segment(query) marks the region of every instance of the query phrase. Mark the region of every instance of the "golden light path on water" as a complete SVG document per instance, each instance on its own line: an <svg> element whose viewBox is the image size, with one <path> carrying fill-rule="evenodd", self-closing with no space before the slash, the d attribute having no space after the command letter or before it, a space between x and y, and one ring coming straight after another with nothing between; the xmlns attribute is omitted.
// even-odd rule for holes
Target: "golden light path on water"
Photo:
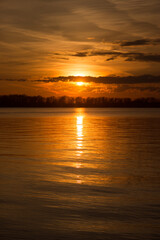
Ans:
<svg viewBox="0 0 160 240"><path fill-rule="evenodd" d="M77 147L76 145L77 151L77 157L80 158L82 154L84 152L82 151L83 145L83 117L84 119L83 115L79 115L78 117L77 115ZM76 164L76 168L81 168L82 164L80 159L79 160ZM82 183L82 181L83 180L79 179L80 177L78 174L77 176L77 183Z"/></svg>

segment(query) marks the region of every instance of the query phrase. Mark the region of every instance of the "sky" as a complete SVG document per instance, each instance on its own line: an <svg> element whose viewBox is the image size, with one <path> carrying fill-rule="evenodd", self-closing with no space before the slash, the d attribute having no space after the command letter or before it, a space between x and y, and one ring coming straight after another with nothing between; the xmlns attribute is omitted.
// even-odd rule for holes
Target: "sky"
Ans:
<svg viewBox="0 0 160 240"><path fill-rule="evenodd" d="M160 98L160 76L160 58L160 0L154 0L79 0L0 0L0 84L1 82L0 94L21 94L51 96L51 95L60 96L64 95L89 97L88 96L98 97L100 96L119 97L155 97ZM99 76L106 77L111 77L112 81L108 78L99 79ZM86 76L93 76L88 82ZM84 82L84 84L76 84L76 82ZM75 76L75 78L70 78L67 76ZM64 77L58 79L59 75ZM139 80L141 75L143 80Z"/></svg>

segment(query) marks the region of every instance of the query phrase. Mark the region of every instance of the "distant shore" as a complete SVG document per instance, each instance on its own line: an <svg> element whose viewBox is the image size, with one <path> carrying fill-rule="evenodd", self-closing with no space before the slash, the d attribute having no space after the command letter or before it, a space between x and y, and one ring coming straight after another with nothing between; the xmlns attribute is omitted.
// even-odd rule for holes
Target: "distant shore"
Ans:
<svg viewBox="0 0 160 240"><path fill-rule="evenodd" d="M50 97L35 96L19 95L1 95L0 98L0 108L8 107L11 108L17 107L20 108L20 107L27 108L61 108L59 107L68 108L160 108L160 99L152 98L154 97L144 98L131 99L129 98L115 98L101 97L95 98L89 97L85 98L79 97L73 97L63 96L58 98L54 96Z"/></svg>

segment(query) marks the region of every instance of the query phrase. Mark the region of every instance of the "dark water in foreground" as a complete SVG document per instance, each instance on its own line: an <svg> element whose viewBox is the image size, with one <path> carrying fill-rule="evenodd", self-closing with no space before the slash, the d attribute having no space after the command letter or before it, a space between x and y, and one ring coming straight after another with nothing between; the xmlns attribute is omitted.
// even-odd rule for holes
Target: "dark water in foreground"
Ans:
<svg viewBox="0 0 160 240"><path fill-rule="evenodd" d="M109 239L122 240L131 239L144 240L160 239L160 113L160 109L60 109L0 109L0 199L0 240L39 240L44 239L48 240L69 239L77 240L84 239L88 240Z"/></svg>

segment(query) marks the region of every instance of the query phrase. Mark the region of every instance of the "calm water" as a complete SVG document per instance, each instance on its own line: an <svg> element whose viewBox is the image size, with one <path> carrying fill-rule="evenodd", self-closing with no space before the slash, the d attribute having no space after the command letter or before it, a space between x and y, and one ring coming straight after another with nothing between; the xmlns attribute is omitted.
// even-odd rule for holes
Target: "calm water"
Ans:
<svg viewBox="0 0 160 240"><path fill-rule="evenodd" d="M0 240L7 240L56 240L60 239L75 240L83 239L88 240L109 239L120 240L133 239L144 240L160 239L160 113L160 109L40 109L18 109L0 109L0 175L1 179L0 186Z"/></svg>

